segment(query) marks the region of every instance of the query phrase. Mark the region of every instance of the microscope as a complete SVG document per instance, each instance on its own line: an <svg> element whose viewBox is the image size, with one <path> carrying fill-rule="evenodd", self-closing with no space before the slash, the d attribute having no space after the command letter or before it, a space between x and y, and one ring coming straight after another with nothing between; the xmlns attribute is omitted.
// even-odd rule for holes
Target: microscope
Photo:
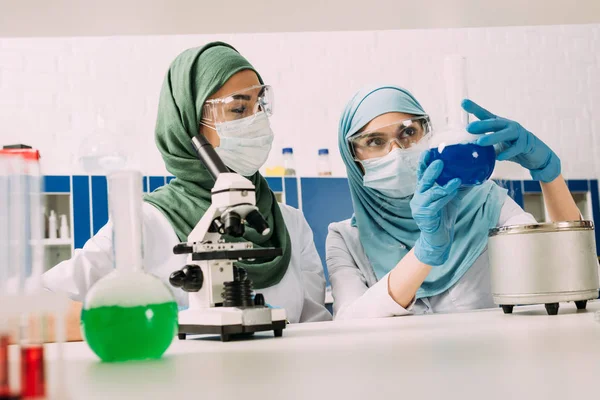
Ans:
<svg viewBox="0 0 600 400"><path fill-rule="evenodd" d="M252 283L244 269L234 265L235 261L271 258L282 255L281 248L254 248L253 243L245 241L226 242L225 237L241 238L245 231L245 223L260 234L269 235L270 228L256 206L255 187L249 180L236 173L230 172L206 138L199 134L192 138L192 144L199 158L216 181L211 193L211 205L189 235L187 242L176 245L172 251L176 254L188 254L187 265L171 274L169 280L172 286L188 292L190 308L179 312L179 339L183 340L190 334L218 334L223 342L236 338L250 337L256 332L274 330L274 337L281 337L286 324L286 313L284 309L267 307L262 293L253 296Z"/></svg>

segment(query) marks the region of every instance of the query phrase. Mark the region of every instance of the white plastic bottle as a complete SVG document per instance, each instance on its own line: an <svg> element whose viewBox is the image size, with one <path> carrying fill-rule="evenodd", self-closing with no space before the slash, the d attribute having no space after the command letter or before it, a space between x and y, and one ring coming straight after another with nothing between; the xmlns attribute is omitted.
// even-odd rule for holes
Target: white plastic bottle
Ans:
<svg viewBox="0 0 600 400"><path fill-rule="evenodd" d="M57 218L56 214L54 210L50 210L50 215L48 221L48 237L51 239L56 239L58 231L57 226Z"/></svg>
<svg viewBox="0 0 600 400"><path fill-rule="evenodd" d="M291 148L283 148L282 152L283 156L284 170L284 175L287 176L296 176L296 171L294 158L293 153L293 149Z"/></svg>
<svg viewBox="0 0 600 400"><path fill-rule="evenodd" d="M323 148L318 150L318 163L317 161L318 176L330 176L332 175L330 159L329 158L329 152L327 148Z"/></svg>
<svg viewBox="0 0 600 400"><path fill-rule="evenodd" d="M65 214L61 214L63 215L60 215L60 221L59 238L62 239L69 239L69 229L67 220L67 216Z"/></svg>

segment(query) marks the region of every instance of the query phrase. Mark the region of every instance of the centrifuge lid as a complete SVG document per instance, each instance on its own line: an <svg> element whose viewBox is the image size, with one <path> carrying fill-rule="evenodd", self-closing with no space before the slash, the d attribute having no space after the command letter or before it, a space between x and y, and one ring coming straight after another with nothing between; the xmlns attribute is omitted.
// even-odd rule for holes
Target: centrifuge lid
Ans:
<svg viewBox="0 0 600 400"><path fill-rule="evenodd" d="M594 225L593 221L583 220L577 221L566 221L546 223L519 225L513 225L500 227L489 230L489 237L500 235L513 234L524 234L546 232L571 231L590 230L594 230Z"/></svg>

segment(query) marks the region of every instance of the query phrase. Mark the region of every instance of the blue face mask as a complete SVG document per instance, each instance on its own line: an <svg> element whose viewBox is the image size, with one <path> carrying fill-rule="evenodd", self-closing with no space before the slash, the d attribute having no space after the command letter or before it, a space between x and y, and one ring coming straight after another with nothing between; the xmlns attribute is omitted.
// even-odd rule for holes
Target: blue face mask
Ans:
<svg viewBox="0 0 600 400"><path fill-rule="evenodd" d="M383 157L366 160L361 161L365 171L363 179L364 186L374 189L386 196L392 198L404 198L410 196L415 192L417 181L417 173L419 157L423 149L409 149L405 150L396 148Z"/></svg>

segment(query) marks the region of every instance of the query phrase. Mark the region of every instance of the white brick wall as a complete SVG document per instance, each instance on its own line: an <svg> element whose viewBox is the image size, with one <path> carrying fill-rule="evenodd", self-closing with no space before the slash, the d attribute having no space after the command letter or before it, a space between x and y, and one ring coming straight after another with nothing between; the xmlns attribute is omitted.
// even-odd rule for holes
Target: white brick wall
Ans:
<svg viewBox="0 0 600 400"><path fill-rule="evenodd" d="M442 59L447 54L460 52L468 57L470 94L472 98L498 114L516 119L544 140L562 157L566 178L596 178L600 176L600 137L594 134L600 127L600 25L588 25L351 32L117 37L20 39L0 39L0 143L22 142L34 145L42 151L44 172L51 174L84 173L74 161L81 139L94 130L98 116L103 117L120 142L138 162L145 174L167 174L154 144L153 134L160 87L169 62L183 49L219 39L230 42L256 66L267 82L275 87L276 109L272 121L276 138L269 164L278 163L281 147L294 146L298 172L305 176L313 175L317 148L330 147L334 175L346 175L337 148L337 123L344 104L357 89L367 83L395 83L411 89L439 126L443 120L443 83L441 79ZM504 163L497 168L496 175L502 178L526 178L527 174L518 167Z"/></svg>

